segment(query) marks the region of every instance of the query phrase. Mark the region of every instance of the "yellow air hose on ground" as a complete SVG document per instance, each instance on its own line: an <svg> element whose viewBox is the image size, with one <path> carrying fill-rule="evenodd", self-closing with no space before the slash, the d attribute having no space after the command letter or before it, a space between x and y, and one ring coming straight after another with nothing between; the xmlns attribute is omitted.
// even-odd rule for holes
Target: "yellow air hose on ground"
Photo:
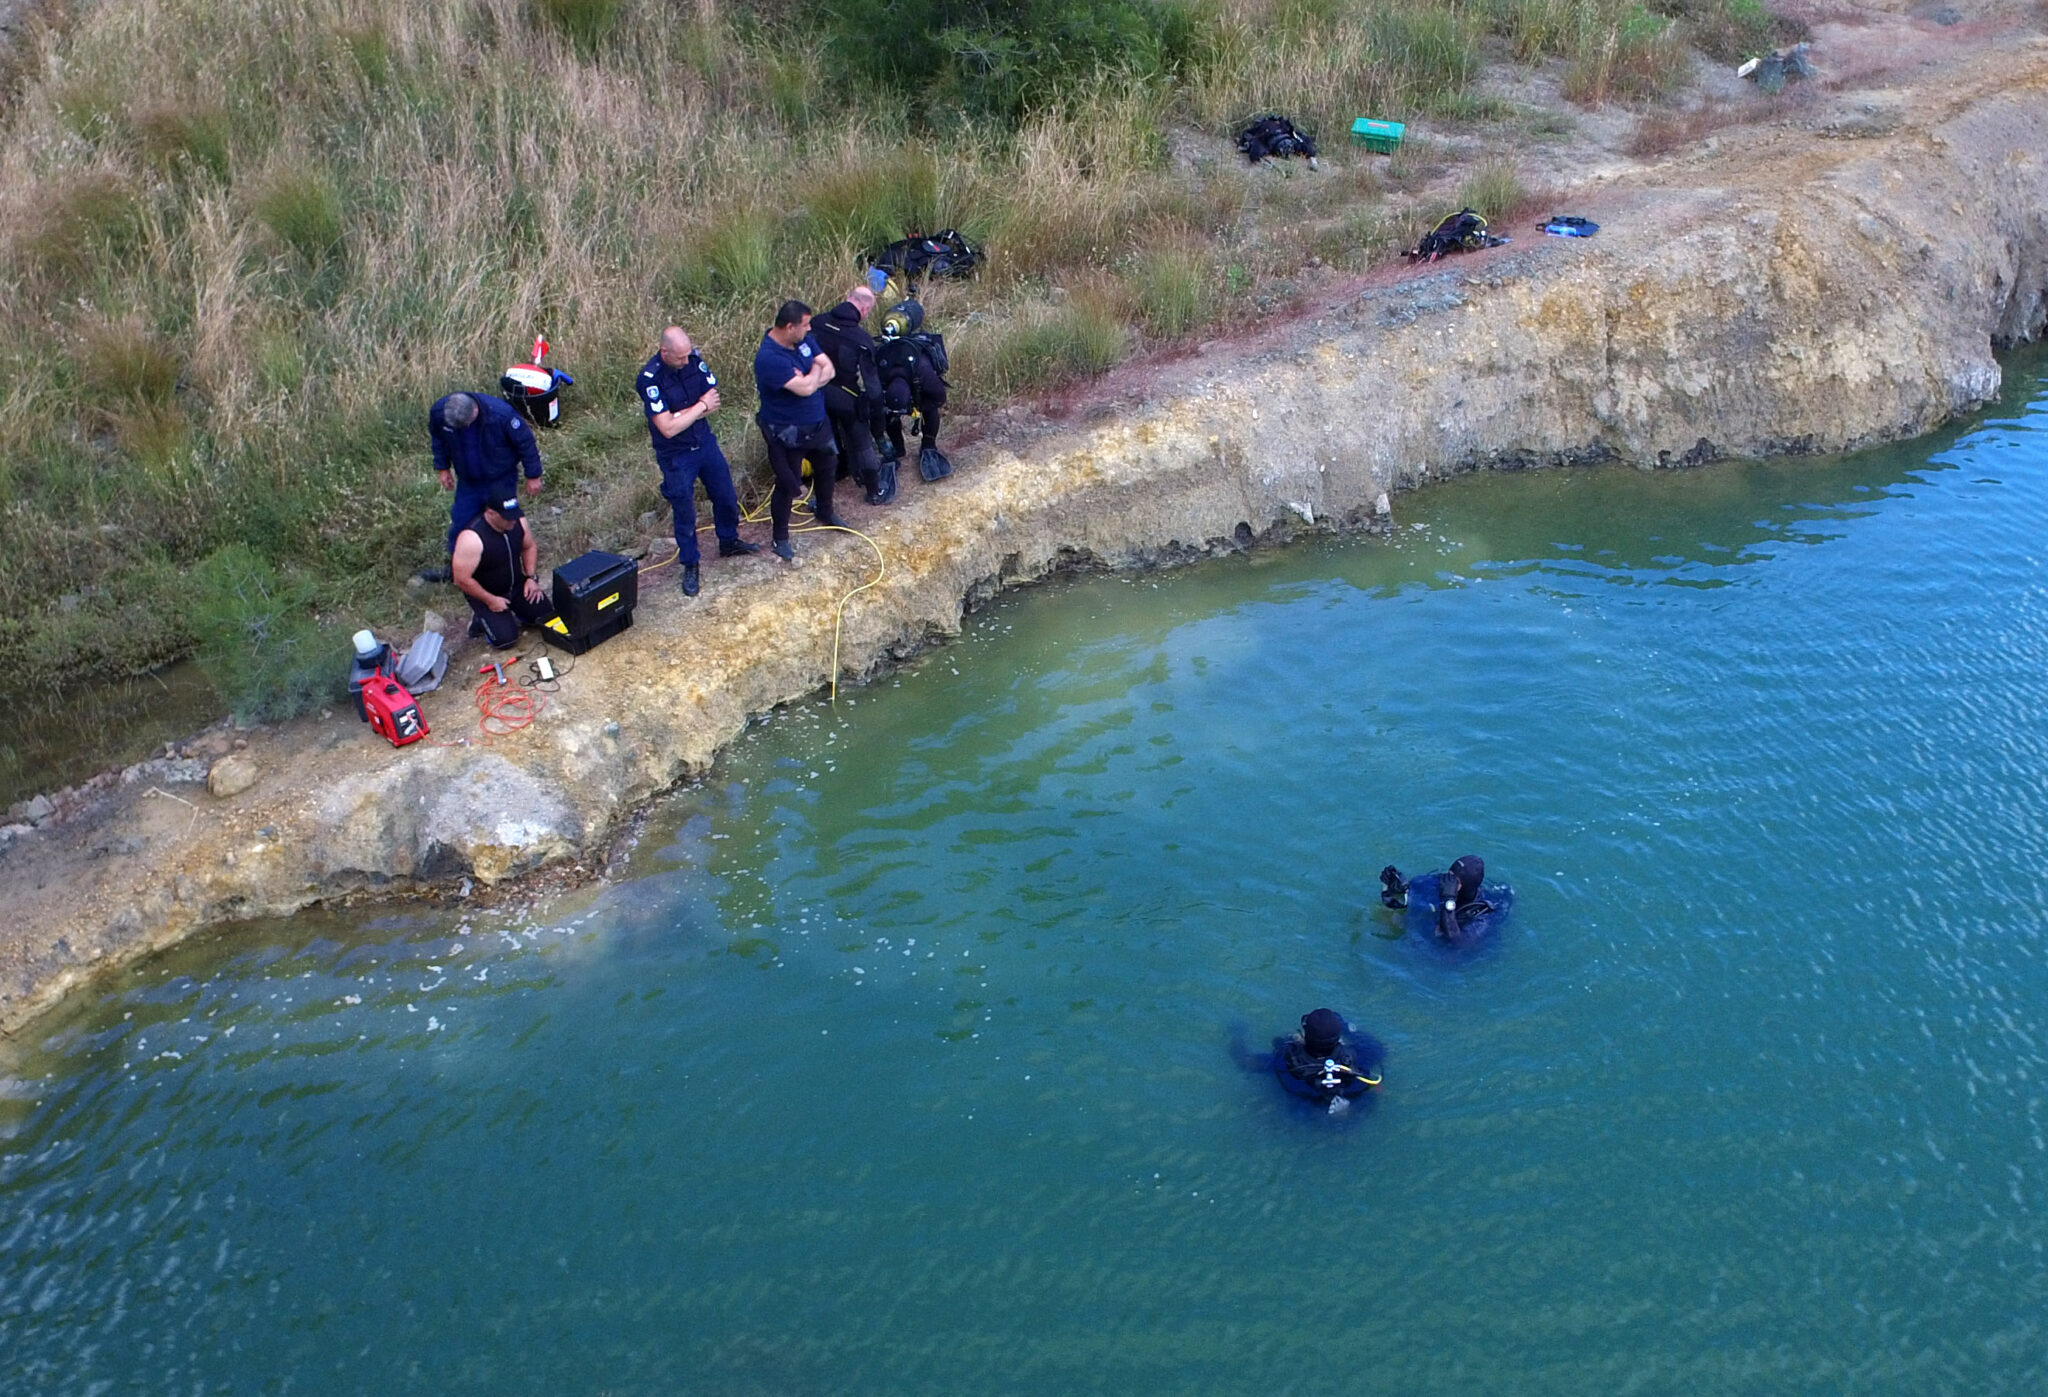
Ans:
<svg viewBox="0 0 2048 1397"><path fill-rule="evenodd" d="M843 525L811 524L792 528L792 533L843 532L858 538L873 550L877 559L878 571L874 576L845 592L836 603L831 666L830 699L836 705L840 650L845 606L853 596L880 584L887 576L886 556L875 540L862 531ZM742 511L740 516L742 523L760 523L769 520L769 504L764 500L751 509ZM642 569L644 575L673 564L680 555L679 550L662 561ZM811 499L808 493L792 505L792 510ZM699 536L714 526L701 523L696 530Z"/></svg>

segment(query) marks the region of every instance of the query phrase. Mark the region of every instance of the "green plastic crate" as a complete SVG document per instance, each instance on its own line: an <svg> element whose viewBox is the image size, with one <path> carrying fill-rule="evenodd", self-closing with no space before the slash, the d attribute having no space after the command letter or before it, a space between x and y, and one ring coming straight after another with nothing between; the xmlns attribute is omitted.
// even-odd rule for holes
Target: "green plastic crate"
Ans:
<svg viewBox="0 0 2048 1397"><path fill-rule="evenodd" d="M1371 152L1391 155L1399 148L1405 133L1405 123L1359 118L1354 121L1351 129L1354 141L1362 144Z"/></svg>

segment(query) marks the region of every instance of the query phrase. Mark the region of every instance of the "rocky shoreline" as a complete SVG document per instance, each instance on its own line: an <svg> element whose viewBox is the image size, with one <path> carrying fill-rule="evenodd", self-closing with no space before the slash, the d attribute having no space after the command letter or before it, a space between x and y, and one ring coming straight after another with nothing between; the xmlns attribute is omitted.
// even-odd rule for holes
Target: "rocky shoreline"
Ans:
<svg viewBox="0 0 2048 1397"><path fill-rule="evenodd" d="M1785 452L1835 452L1920 434L1996 395L1999 349L2042 336L2048 310L2048 38L2024 23L1973 37L1890 15L1903 35L1947 48L1837 91L1800 126L1736 128L1666 163L1608 174L1571 190L1571 209L1604 225L1591 242L1517 234L1513 246L1331 287L1312 313L1174 361L1127 366L1065 421L1015 410L998 418L951 479L878 511L850 510L887 560L879 582L835 606L876 572L874 552L847 535L809 537L796 572L753 560L706 563L703 596L684 604L663 572L649 576L635 627L578 662L531 727L494 737L480 730L460 665L423 705L436 742L394 751L370 738L349 712L239 739L220 729L187 749L94 782L0 834L0 879L13 914L0 938L0 1028L13 1029L94 974L220 922L289 913L321 900L518 879L544 869L595 868L636 811L678 782L704 772L752 715L811 693L865 677L957 630L965 608L1003 589L1076 567L1142 567L1384 521L1404 490L1463 471L1610 460L1655 468Z"/></svg>

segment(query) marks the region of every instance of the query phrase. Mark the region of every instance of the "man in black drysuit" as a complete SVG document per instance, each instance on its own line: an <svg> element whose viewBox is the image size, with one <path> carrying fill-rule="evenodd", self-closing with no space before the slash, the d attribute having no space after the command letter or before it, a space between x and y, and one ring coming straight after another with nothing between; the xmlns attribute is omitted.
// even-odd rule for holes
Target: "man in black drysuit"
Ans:
<svg viewBox="0 0 2048 1397"><path fill-rule="evenodd" d="M941 411L947 400L947 387L944 378L914 334L900 332L892 313L875 352L886 414L887 450L882 454L885 461L900 460L906 452L902 418L914 409L920 415L922 430L920 471L926 480L938 480L952 472L937 444Z"/></svg>
<svg viewBox="0 0 2048 1397"><path fill-rule="evenodd" d="M875 436L883 417L883 393L877 365L875 341L861 323L876 305L875 293L864 285L850 290L844 300L813 319L812 332L835 368L835 379L824 392L825 404L842 464L864 488L867 504L888 504L896 494L896 468L893 460L885 465L880 459Z"/></svg>

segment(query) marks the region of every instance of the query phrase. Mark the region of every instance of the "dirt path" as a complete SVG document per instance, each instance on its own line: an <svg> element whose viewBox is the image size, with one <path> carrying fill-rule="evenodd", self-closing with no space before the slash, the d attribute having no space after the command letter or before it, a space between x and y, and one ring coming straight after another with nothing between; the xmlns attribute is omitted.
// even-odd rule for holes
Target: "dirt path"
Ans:
<svg viewBox="0 0 2048 1397"><path fill-rule="evenodd" d="M837 670L847 683L956 630L965 604L1068 566L1150 566L1328 527L1372 527L1384 497L1464 469L1605 458L1669 465L1788 449L1835 450L1921 432L1997 391L1993 343L2037 335L2048 312L2048 53L2038 11L2009 7L1948 25L1883 9L1858 9L1815 26L1823 81L1773 124L1727 123L1655 160L1625 158L1626 126L1605 113L1564 146L1541 150L1565 210L1601 221L1601 237L1579 244L1515 228L1512 246L1443 263L1314 280L1299 310L1231 340L1124 366L1077 394L985 418L955 477L932 487L911 478L895 506L845 510L888 559L887 579L851 600L835 637L836 604L876 572L869 546L848 536L802 538L805 567L707 560L702 597L684 602L667 569L647 575L634 629L578 662L530 728L487 735L471 702L475 643L458 647L448 690L423 700L434 741L398 751L374 740L349 712L245 736L215 728L174 753L60 795L38 826L0 830L0 880L12 914L0 936L0 1026L12 1027L100 969L224 920L287 913L321 899L533 886L533 878L598 876L632 812L710 763L753 713L816 691ZM209 795L206 773L229 758L256 773L246 791Z"/></svg>

